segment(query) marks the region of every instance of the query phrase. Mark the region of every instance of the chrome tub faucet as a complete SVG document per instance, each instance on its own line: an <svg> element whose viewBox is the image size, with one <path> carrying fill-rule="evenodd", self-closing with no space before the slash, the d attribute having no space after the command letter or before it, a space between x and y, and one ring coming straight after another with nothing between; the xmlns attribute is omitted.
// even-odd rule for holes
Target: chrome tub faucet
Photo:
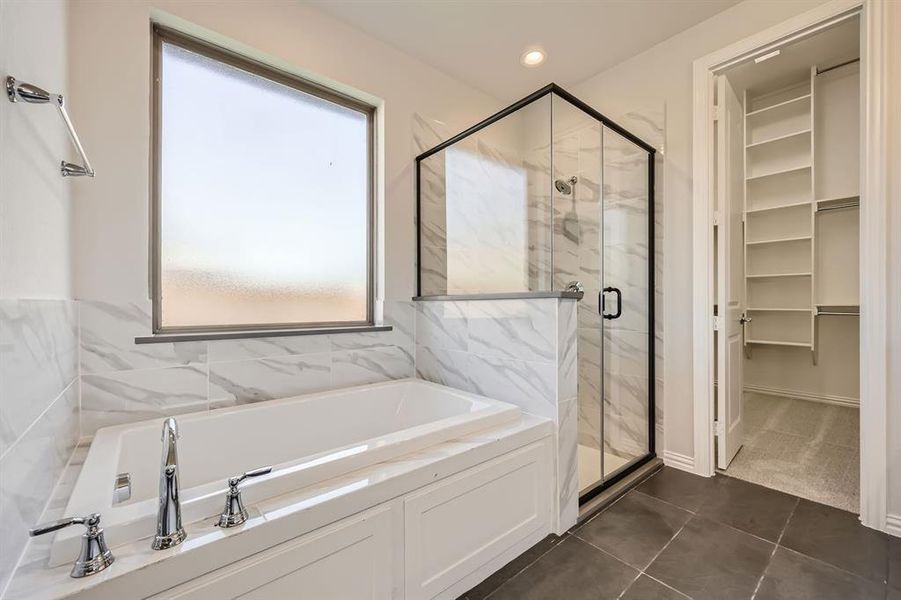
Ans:
<svg viewBox="0 0 901 600"><path fill-rule="evenodd" d="M156 533L152 545L153 550L162 550L176 546L185 540L186 534L182 525L179 492L179 476L177 452L177 440L179 436L177 424L174 418L169 417L163 422L162 433L162 450L159 486L159 498Z"/></svg>

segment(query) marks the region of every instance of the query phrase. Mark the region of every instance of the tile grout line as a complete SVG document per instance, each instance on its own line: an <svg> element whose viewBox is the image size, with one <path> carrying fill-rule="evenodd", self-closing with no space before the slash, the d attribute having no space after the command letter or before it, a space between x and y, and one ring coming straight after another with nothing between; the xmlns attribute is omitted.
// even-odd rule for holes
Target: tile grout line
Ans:
<svg viewBox="0 0 901 600"><path fill-rule="evenodd" d="M42 507L38 518L42 519L53 501L57 498L57 489L62 485L62 476L70 467L78 449L78 444L77 442L57 477L55 482ZM10 588L17 571L22 565L31 547L31 540L27 538L21 552L17 558L6 582L0 589L0 598L4 597L6 593ZM66 389L71 388L71 383ZM51 404L55 404L56 400L55 401Z"/></svg>
<svg viewBox="0 0 901 600"><path fill-rule="evenodd" d="M684 594L679 590L655 578L647 573L647 570L676 538L684 529L691 520L698 515L693 515L687 519L675 534L670 539L654 556L643 569L640 570L639 577L645 575L668 588L688 597L687 594Z"/></svg>
<svg viewBox="0 0 901 600"><path fill-rule="evenodd" d="M581 524L577 524L577 526L572 529L572 535L579 536L575 535L577 531L583 528L610 509L631 493L637 491L636 488L631 488L611 502L597 511L589 518Z"/></svg>
<svg viewBox="0 0 901 600"><path fill-rule="evenodd" d="M673 591L687 599L692 600L691 597L677 589L657 578L650 575L645 572L641 573L646 577Z"/></svg>
<svg viewBox="0 0 901 600"><path fill-rule="evenodd" d="M792 518L800 503L800 497L797 497L794 505L775 543L772 551L767 562L767 564L757 582L751 596L751 600L755 599L757 595L768 570L771 565L776 552L780 548L780 543L786 532Z"/></svg>
<svg viewBox="0 0 901 600"><path fill-rule="evenodd" d="M744 530L712 517L701 514L701 509L705 505L703 504L695 511L691 510L637 490L632 490L638 493L678 509L688 512L694 516L707 519L740 533L748 535L758 540L771 544L777 544L773 540L769 540L751 532ZM796 501L795 507L804 498L778 490L772 490L783 494L794 497ZM766 487L755 483L740 479L735 477L730 478L762 487ZM794 512L795 508L794 506L789 516L789 520ZM788 519L782 531L784 532L788 522ZM778 539L781 539L781 534Z"/></svg>
<svg viewBox="0 0 901 600"><path fill-rule="evenodd" d="M484 597L484 600L488 600L498 591L504 586L536 563L547 554L562 543L565 539L571 535L567 532L564 532L555 543L533 560L521 569L504 581Z"/></svg>
<svg viewBox="0 0 901 600"><path fill-rule="evenodd" d="M871 582L875 581L863 576L818 558L808 555L787 546L782 545L781 542L790 522L802 500L810 502L815 502L797 496L796 504L777 542L777 548L781 548L784 550L826 566L830 567L864 581ZM882 583L888 586L888 582L886 578Z"/></svg>
<svg viewBox="0 0 901 600"><path fill-rule="evenodd" d="M625 566L638 572L635 577L623 590L617 597L617 599L622 598L623 594L631 587L644 572L642 569L638 569L629 564L611 553L599 547L592 543L577 536L573 536L575 537L587 545L596 550L609 557L615 561Z"/></svg>
<svg viewBox="0 0 901 600"><path fill-rule="evenodd" d="M689 513L694 516L698 515L698 511L689 509L685 507L681 506L660 498L635 489L633 491L651 499L656 500L667 505Z"/></svg>
<svg viewBox="0 0 901 600"><path fill-rule="evenodd" d="M836 570L852 577L855 579L865 582L884 585L886 587L893 587L888 584L887 580L874 580L840 567L820 559L810 556L788 547L779 545L778 548L819 564Z"/></svg>
<svg viewBox="0 0 901 600"><path fill-rule="evenodd" d="M688 597L687 595L675 588L647 574L646 570L663 552L682 531L691 519L697 516L693 514L671 537L667 542L652 558L644 568L637 569L604 549L597 546L593 543L578 536L573 534L576 538L617 561L625 565L638 571L638 574L623 591L617 598L621 598L635 582L643 575L645 575L668 588Z"/></svg>

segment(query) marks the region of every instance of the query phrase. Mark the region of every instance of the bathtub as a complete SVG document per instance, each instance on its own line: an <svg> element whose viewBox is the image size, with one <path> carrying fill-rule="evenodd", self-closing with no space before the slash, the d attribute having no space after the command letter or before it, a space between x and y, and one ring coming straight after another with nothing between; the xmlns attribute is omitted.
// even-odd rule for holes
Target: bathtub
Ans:
<svg viewBox="0 0 901 600"><path fill-rule="evenodd" d="M247 506L309 485L518 418L520 414L518 407L420 380L409 379L311 394L261 403L177 416L179 431L178 452L183 523L215 518L223 508L227 479L250 469L272 465L273 473L242 482L244 502ZM67 506L66 515L81 515L100 511L108 544L113 547L146 538L148 545L155 530L161 451L161 418L148 421L105 428L97 431ZM80 531L74 527L61 530L52 543L50 565L69 563L78 552ZM129 473L132 491L128 500L113 498L117 474Z"/></svg>

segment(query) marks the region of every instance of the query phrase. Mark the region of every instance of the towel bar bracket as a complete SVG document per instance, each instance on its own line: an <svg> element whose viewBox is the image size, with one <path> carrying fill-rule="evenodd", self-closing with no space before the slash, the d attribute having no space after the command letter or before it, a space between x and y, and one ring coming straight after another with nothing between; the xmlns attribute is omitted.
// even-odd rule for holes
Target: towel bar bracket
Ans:
<svg viewBox="0 0 901 600"><path fill-rule="evenodd" d="M65 108L63 95L57 94L52 94L34 85L20 82L10 75L6 77L6 90L9 101L15 103L22 99L25 103L38 104L53 103L58 110L73 144L81 157L82 164L80 165L61 160L60 170L63 177L78 176L94 177L95 173L88 159L78 136Z"/></svg>

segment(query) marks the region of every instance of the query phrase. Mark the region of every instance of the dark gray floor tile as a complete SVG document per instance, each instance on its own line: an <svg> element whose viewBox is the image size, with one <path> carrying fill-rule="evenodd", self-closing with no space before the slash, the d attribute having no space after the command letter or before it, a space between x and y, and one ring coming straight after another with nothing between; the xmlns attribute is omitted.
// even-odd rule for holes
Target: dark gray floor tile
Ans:
<svg viewBox="0 0 901 600"><path fill-rule="evenodd" d="M867 580L822 562L815 560L780 547L776 552L768 568L755 598L757 600L859 600L882 599L885 594L885 584Z"/></svg>
<svg viewBox="0 0 901 600"><path fill-rule="evenodd" d="M745 600L750 598L770 558L774 545L745 533L703 517L693 517L676 537L652 563L646 573L697 600L715 599L719 600L740 599Z"/></svg>
<svg viewBox="0 0 901 600"><path fill-rule="evenodd" d="M505 583L491 596L491 600L537 600L560 599L572 600L617 598L638 575L636 570L577 538L569 536L529 567Z"/></svg>
<svg viewBox="0 0 901 600"><path fill-rule="evenodd" d="M606 510L577 529L573 534L606 551L639 570L643 570L659 552L672 538L691 516L689 512L647 495L631 492Z"/></svg>
<svg viewBox="0 0 901 600"><path fill-rule="evenodd" d="M859 523L857 516L851 513L801 499L793 514L780 544L801 553L875 581L882 582L887 578L888 549L888 535L865 527Z"/></svg>
<svg viewBox="0 0 901 600"><path fill-rule="evenodd" d="M710 488L714 485L714 478L706 478L668 467L664 467L653 476L639 486L637 490L648 495L655 497L693 512L699 508L708 496Z"/></svg>
<svg viewBox="0 0 901 600"><path fill-rule="evenodd" d="M886 597L887 600L901 600L901 590L889 586Z"/></svg>
<svg viewBox="0 0 901 600"><path fill-rule="evenodd" d="M889 536L888 540L889 548L888 569L887 580L890 586L901 590L901 538Z"/></svg>
<svg viewBox="0 0 901 600"><path fill-rule="evenodd" d="M541 557L561 541L561 537L551 534L530 548L466 593L464 597L468 600L483 600L508 580L516 575Z"/></svg>
<svg viewBox="0 0 901 600"><path fill-rule="evenodd" d="M642 575L627 589L626 593L622 596L622 600L690 600L689 597L664 585L645 575Z"/></svg>
<svg viewBox="0 0 901 600"><path fill-rule="evenodd" d="M798 500L796 497L761 486L718 474L714 479L714 485L708 488L708 498L700 507L698 514L726 524L771 541L776 542L783 530Z"/></svg>

